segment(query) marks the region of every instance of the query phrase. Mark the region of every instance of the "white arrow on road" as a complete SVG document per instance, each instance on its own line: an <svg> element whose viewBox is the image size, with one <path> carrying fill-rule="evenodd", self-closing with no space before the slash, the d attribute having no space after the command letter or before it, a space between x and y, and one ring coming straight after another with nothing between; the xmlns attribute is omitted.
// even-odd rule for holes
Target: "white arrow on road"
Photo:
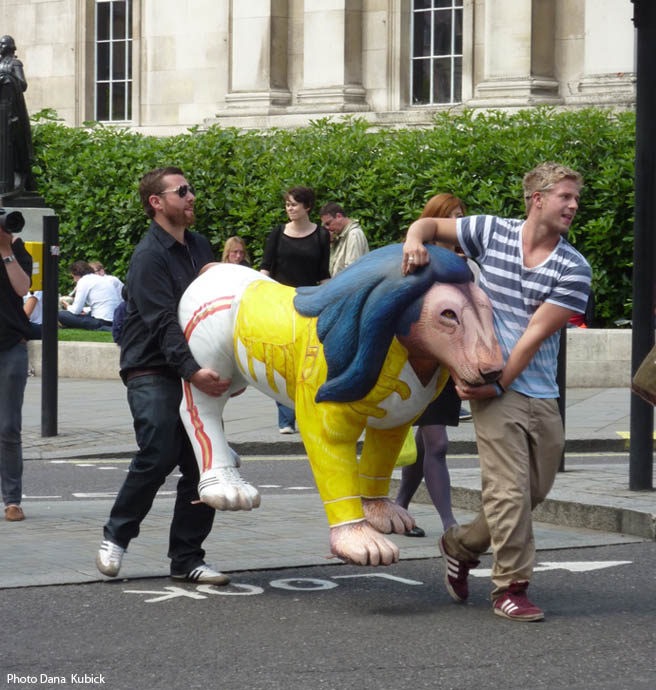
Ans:
<svg viewBox="0 0 656 690"><path fill-rule="evenodd" d="M603 569L632 563L632 561L591 561L587 562L540 562L534 569L535 572L563 569L572 572L585 572ZM488 577L492 574L492 569L475 569L470 571L470 574L476 577Z"/></svg>
<svg viewBox="0 0 656 690"><path fill-rule="evenodd" d="M208 598L204 595L175 586L166 586L163 591L137 590L124 590L124 593L145 594L154 594L160 596L143 600L147 603L152 603L159 602L179 597L186 597L198 600L200 600Z"/></svg>

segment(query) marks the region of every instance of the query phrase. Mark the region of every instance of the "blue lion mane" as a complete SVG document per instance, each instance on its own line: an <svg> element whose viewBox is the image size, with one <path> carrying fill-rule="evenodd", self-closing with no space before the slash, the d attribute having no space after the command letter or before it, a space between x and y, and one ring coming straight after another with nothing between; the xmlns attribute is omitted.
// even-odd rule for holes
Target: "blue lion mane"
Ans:
<svg viewBox="0 0 656 690"><path fill-rule="evenodd" d="M317 317L317 334L323 346L327 367L327 379L317 392L316 401L352 402L364 398L375 385L395 333L407 334L411 324L418 319L425 294L436 282L463 283L471 281L473 277L465 261L450 250L434 245L426 245L431 261L413 273L403 276L401 271L402 257L402 244L396 244L381 248L363 256L325 284L315 287L298 287L294 302L295 310L304 317Z"/></svg>

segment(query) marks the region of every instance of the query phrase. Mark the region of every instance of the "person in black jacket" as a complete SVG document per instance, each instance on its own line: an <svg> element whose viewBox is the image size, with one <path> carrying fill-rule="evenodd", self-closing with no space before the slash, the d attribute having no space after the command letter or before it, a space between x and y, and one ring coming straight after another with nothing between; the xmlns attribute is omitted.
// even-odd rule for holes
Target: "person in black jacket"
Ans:
<svg viewBox="0 0 656 690"><path fill-rule="evenodd" d="M179 416L182 393L181 379L186 380L208 395L219 396L229 388L230 381L221 379L216 371L200 367L192 355L177 319L177 307L182 294L204 265L215 260L210 244L204 237L187 229L194 221L194 190L178 167L165 167L149 172L141 179L139 191L146 214L152 219L149 230L134 250L126 280L128 303L121 336L120 374L127 387L128 402L133 416L138 448L104 529L104 538L96 557L96 565L104 575L117 576L129 542L138 535L141 522L148 512L158 490L172 470L179 465L182 476L178 483L168 551L172 578L210 584L227 585L229 578L205 563L202 545L213 525L214 509L199 502L198 490L199 472L193 451Z"/></svg>
<svg viewBox="0 0 656 690"><path fill-rule="evenodd" d="M5 231L0 222L0 255L1 259L0 276L0 480L6 520L14 522L24 520L24 513L21 507L23 465L21 431L23 398L27 380L28 368L27 342L30 332L29 320L23 309L23 298L29 291L32 272L32 260L19 237L14 239L11 234Z"/></svg>

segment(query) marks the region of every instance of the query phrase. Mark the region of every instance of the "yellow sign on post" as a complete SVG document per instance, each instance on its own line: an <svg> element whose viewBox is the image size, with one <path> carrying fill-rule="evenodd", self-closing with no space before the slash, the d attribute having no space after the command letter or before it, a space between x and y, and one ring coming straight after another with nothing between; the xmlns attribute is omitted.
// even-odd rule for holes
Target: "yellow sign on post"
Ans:
<svg viewBox="0 0 656 690"><path fill-rule="evenodd" d="M42 290L43 280L43 242L29 241L24 243L26 249L33 259L32 278L31 291L38 291Z"/></svg>

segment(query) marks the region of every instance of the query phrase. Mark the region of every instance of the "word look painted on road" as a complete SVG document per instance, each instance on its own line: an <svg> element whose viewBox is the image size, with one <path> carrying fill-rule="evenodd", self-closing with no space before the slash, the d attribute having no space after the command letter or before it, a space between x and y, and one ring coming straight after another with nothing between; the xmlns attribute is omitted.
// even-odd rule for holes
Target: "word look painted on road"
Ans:
<svg viewBox="0 0 656 690"><path fill-rule="evenodd" d="M211 596L252 596L264 594L266 589L259 586L232 582L228 588L218 588L211 585L199 585L193 590L175 586L167 586L160 590L124 590L124 593L155 596L145 599L145 603L157 603L178 598L187 598L195 600L203 600ZM411 586L421 586L423 582L384 573L366 573L362 574L342 575L333 576L329 579L309 578L296 578L278 579L268 582L271 588L300 592L314 592L334 589L340 586L333 580L364 578L377 578ZM590 561L588 562L542 562L533 571L544 571L562 569L575 573L579 573L630 564L633 561ZM478 577L489 577L492 571L488 569L474 569L469 573Z"/></svg>
<svg viewBox="0 0 656 690"><path fill-rule="evenodd" d="M144 600L147 603L156 603L176 598L206 599L208 595L233 596L250 596L264 594L264 588L257 586L238 583L231 583L231 589L217 588L211 585L198 585L195 592L175 586L168 586L161 590L124 590L124 593L158 595ZM279 579L270 581L269 585L274 588L286 590L310 592L326 590L335 588L339 585L332 581L334 579L349 579L366 577L385 579L413 586L425 584L423 582L382 573L360 574L332 576L331 580L326 580L314 578L299 578Z"/></svg>

